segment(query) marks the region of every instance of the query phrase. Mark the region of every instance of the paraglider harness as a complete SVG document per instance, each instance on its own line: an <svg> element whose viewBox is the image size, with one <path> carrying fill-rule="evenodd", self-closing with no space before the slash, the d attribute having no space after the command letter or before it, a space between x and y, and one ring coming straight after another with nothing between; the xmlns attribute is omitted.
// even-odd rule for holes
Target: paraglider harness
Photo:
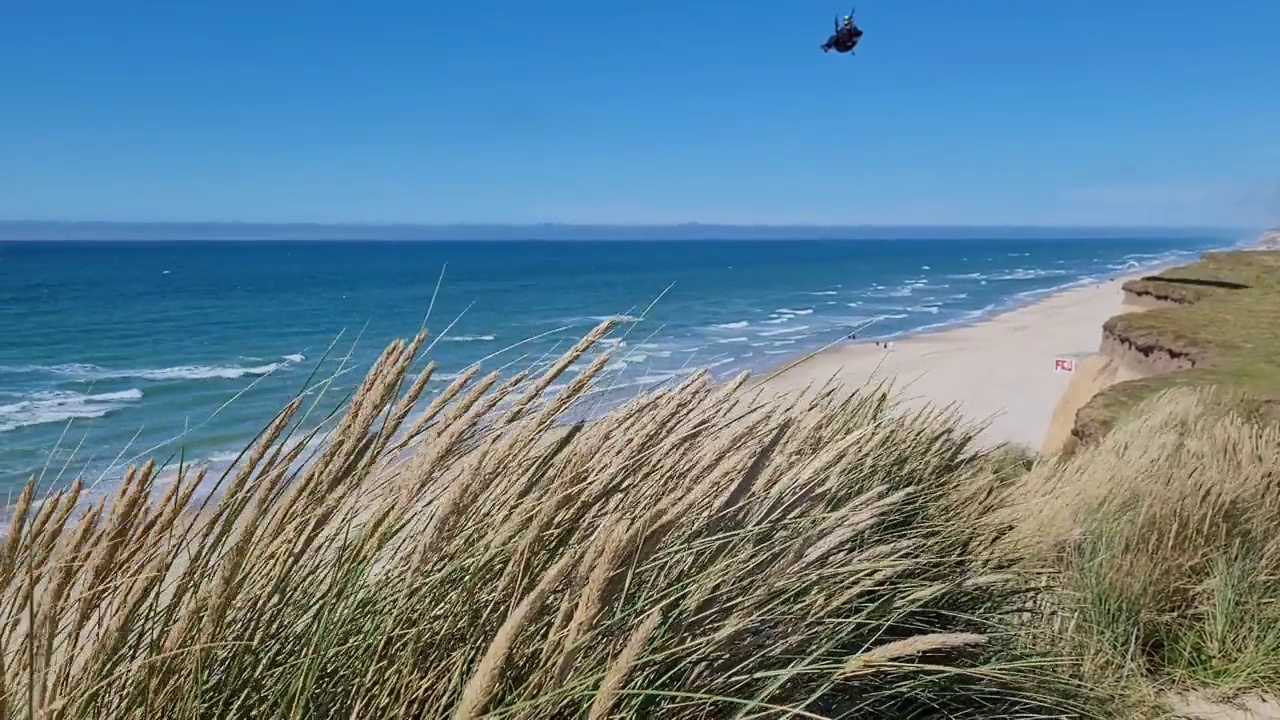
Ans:
<svg viewBox="0 0 1280 720"><path fill-rule="evenodd" d="M846 23L842 25L838 17L834 19L835 31L821 47L824 53L833 49L841 53L852 52L864 33L852 20L855 11L851 10Z"/></svg>

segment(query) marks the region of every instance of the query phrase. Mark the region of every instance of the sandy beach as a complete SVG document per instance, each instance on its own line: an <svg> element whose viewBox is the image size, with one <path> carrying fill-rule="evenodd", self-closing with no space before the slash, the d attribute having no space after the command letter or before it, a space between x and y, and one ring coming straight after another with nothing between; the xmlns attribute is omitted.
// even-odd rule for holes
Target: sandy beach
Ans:
<svg viewBox="0 0 1280 720"><path fill-rule="evenodd" d="M903 338L879 347L873 340L849 340L779 372L764 381L765 389L786 393L799 392L837 376L841 382L854 387L879 379L892 379L908 406L957 403L959 412L968 419L989 422L980 440L987 443L1012 442L1039 449L1047 433L1054 409L1070 383L1072 370L1099 349L1103 322L1124 310L1122 285L1125 281L1154 272L1149 270L1099 284L1062 291L1033 304L991 318L977 324Z"/></svg>

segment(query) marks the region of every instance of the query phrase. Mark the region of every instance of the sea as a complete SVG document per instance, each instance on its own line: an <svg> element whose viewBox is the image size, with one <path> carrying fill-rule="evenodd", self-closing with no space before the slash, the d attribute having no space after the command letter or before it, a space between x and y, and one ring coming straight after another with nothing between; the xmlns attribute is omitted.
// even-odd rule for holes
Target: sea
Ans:
<svg viewBox="0 0 1280 720"><path fill-rule="evenodd" d="M763 240L739 241L538 241L0 242L0 494L8 496L34 475L56 483L77 475L104 483L141 460L225 463L254 438L277 410L302 391L339 404L389 342L426 328L433 345L426 357L439 365L428 392L435 395L472 363L507 373L544 367L607 316L621 320L605 347L614 352L594 403L597 411L706 367L719 379L746 370L758 372L832 343L889 338L965 324L1029 303L1056 291L1159 265L1193 259L1206 250L1237 245L1236 237L1155 238Z"/></svg>

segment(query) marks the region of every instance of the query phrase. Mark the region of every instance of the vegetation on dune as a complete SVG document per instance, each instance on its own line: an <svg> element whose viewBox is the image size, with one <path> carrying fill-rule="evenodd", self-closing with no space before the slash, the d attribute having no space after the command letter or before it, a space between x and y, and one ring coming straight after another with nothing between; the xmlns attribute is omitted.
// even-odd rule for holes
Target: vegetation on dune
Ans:
<svg viewBox="0 0 1280 720"><path fill-rule="evenodd" d="M157 478L152 466L133 471L115 496L77 515L78 486L36 505L24 494L0 558L5 717L702 717L1039 717L1070 714L1078 699L1068 683L1021 651L1012 622L1028 606L1027 582L1009 568L978 521L995 496L981 490L1001 474L953 418L933 412L901 413L884 423L887 394L876 389L843 396L832 390L785 405L745 393L742 380L716 388L703 376L634 402L596 422L559 430L552 423L609 359L597 359L558 397L539 397L564 364L528 385L462 378L419 419L407 420L426 378L405 378L420 339L389 347L312 463L297 468L300 447L280 442L298 405L288 408L227 476L219 501L192 514L185 508L199 477L180 477L156 504L146 502Z"/></svg>
<svg viewBox="0 0 1280 720"><path fill-rule="evenodd" d="M89 503L79 485L36 499L33 484L19 500L0 551L0 715L18 718L389 717L472 718L925 718L1158 717L1162 692L1183 686L1244 693L1280 689L1280 432L1239 408L1240 393L1178 387L1160 392L1100 442L1067 457L1038 461L1019 448L978 449L973 428L944 411L895 408L889 388L826 388L794 397L765 396L739 379L714 386L705 374L641 397L591 423L566 425L559 418L590 389L611 357L604 351L555 395L546 390L611 329L605 322L540 377L465 374L431 403L419 403L433 368L410 374L424 338L389 346L326 435L295 443L302 397L284 410L218 482L214 498L191 507L210 479L185 468L165 485L153 465L133 469L113 497Z"/></svg>
<svg viewBox="0 0 1280 720"><path fill-rule="evenodd" d="M1210 688L1230 694L1280 689L1280 534L1280 430L1235 411L1220 390L1171 389L1143 402L1133 417L1099 442L1068 457L1044 461L1009 485L990 523L1015 528L1001 541L1034 564L1048 563L1054 571L1042 588L1040 612L1052 622L1039 630L1042 642L1081 660L1075 671L1095 689L1113 684L1121 694L1154 696L1156 690L1180 687Z"/></svg>
<svg viewBox="0 0 1280 720"><path fill-rule="evenodd" d="M1092 399L1078 414L1076 436L1094 442L1147 398L1171 387L1220 387L1241 393L1252 412L1267 420L1280 419L1280 325L1280 252L1264 251L1209 252L1199 261L1126 283L1125 290L1135 296L1162 301L1170 305L1141 312L1118 315L1104 324L1106 333L1145 352L1166 352L1180 357L1189 368L1117 384Z"/></svg>

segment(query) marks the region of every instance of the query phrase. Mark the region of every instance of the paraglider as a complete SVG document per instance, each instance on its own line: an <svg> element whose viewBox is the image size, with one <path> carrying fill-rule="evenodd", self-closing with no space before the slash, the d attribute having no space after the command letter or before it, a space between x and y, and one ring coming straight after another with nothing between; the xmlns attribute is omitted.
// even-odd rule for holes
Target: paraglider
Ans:
<svg viewBox="0 0 1280 720"><path fill-rule="evenodd" d="M864 33L853 21L854 10L851 9L850 14L844 17L842 22L837 18L834 23L835 31L821 47L824 53L833 49L840 53L847 53L854 54L853 51Z"/></svg>

